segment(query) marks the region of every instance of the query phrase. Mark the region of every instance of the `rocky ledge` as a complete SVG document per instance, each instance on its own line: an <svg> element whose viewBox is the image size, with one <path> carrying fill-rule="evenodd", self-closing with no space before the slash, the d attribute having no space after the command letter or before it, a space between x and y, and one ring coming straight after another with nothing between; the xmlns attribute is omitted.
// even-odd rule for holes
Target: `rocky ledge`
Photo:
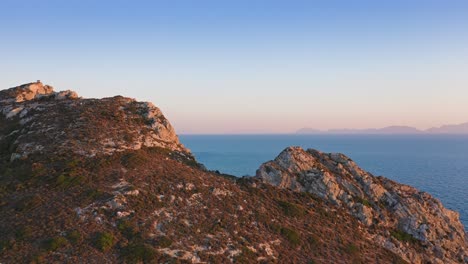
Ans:
<svg viewBox="0 0 468 264"><path fill-rule="evenodd" d="M400 184L383 177L376 177L360 168L349 158L343 154L333 153L324 153L311 149L305 150L299 147L288 147L275 160L264 163L257 171L256 177L262 181L282 188L311 193L330 203L346 209L364 225L370 239L400 256L411 263L464 263L468 262L467 238L458 213L445 208L440 201L428 194L406 185ZM416 250L411 244L420 244L422 249Z"/></svg>
<svg viewBox="0 0 468 264"><path fill-rule="evenodd" d="M138 102L133 99L120 96L100 99L85 99L78 97L77 93L69 90L57 92L50 86L37 81L0 91L0 120L3 124L0 139L3 148L9 150L10 160L23 159L34 153L74 153L86 156L104 155L127 150L135 150L145 147L159 147L173 151L192 160L191 152L181 144L172 126L159 109L151 103L145 102Z"/></svg>

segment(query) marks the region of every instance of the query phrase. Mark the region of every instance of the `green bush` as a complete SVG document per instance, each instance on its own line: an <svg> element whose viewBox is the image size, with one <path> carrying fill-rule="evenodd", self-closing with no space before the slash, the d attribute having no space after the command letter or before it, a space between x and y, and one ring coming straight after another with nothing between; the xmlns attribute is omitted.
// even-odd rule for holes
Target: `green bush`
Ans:
<svg viewBox="0 0 468 264"><path fill-rule="evenodd" d="M80 165L81 160L79 159L73 159L75 160L71 160L67 162L66 166L69 168L74 168L78 167L79 163Z"/></svg>
<svg viewBox="0 0 468 264"><path fill-rule="evenodd" d="M114 237L111 233L105 232L101 232L103 233L98 233L95 240L95 247L104 252L109 250L114 244Z"/></svg>
<svg viewBox="0 0 468 264"><path fill-rule="evenodd" d="M57 177L56 182L56 183L58 186L62 186L67 180L67 176L63 174L61 174L61 175Z"/></svg>
<svg viewBox="0 0 468 264"><path fill-rule="evenodd" d="M278 205L280 206L283 211L285 215L292 217L301 217L307 214L306 210L303 207L297 204L290 203L285 201L278 201Z"/></svg>
<svg viewBox="0 0 468 264"><path fill-rule="evenodd" d="M78 230L74 230L70 232L66 236L68 240L73 243L76 243L81 240L81 235L79 231Z"/></svg>
<svg viewBox="0 0 468 264"><path fill-rule="evenodd" d="M355 198L356 202L363 204L363 205L368 207L372 207L372 205L367 199L359 197L357 197Z"/></svg>
<svg viewBox="0 0 468 264"><path fill-rule="evenodd" d="M415 242L418 240L411 235L401 230L393 230L392 232L391 230L391 235L398 240L404 242Z"/></svg>
<svg viewBox="0 0 468 264"><path fill-rule="evenodd" d="M289 228L283 227L280 232L281 232L281 235L286 239L294 246L298 246L300 243L300 235L294 230Z"/></svg>
<svg viewBox="0 0 468 264"><path fill-rule="evenodd" d="M142 243L133 243L125 247L122 251L122 256L126 263L140 263L142 262L145 263L151 262L156 259L157 255L157 253L155 249L149 245Z"/></svg>
<svg viewBox="0 0 468 264"><path fill-rule="evenodd" d="M78 185L82 183L84 181L85 177L81 175L77 176L73 176L69 174L61 174L61 175L57 177L56 182L57 187L66 188Z"/></svg>
<svg viewBox="0 0 468 264"><path fill-rule="evenodd" d="M58 236L60 237L55 237L50 239L46 241L45 245L45 249L48 251L55 251L60 248L63 247L68 244L68 242L64 237Z"/></svg>

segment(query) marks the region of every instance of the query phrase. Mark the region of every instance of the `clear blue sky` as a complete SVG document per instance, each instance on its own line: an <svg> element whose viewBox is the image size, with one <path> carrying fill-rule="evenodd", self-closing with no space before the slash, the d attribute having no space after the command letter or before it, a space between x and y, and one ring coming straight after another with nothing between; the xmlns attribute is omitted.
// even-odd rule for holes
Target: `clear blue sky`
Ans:
<svg viewBox="0 0 468 264"><path fill-rule="evenodd" d="M302 127L327 128L351 128L382 127L388 125L409 125L421 128L468 121L468 1L430 0L348 1L319 0L301 1L202 1L132 1L46 0L38 1L0 0L0 89L39 79L54 86L57 90L72 89L85 97L101 97L119 94L153 102L160 107L180 133L265 133L290 132Z"/></svg>

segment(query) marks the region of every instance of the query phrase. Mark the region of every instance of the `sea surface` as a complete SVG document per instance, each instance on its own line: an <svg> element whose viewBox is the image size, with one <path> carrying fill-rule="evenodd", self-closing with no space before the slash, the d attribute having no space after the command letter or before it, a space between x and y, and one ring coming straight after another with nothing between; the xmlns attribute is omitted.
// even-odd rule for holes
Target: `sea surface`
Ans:
<svg viewBox="0 0 468 264"><path fill-rule="evenodd" d="M339 152L345 154L356 162L359 166L377 176L381 175L399 182L410 185L427 192L440 199L446 207L460 212L460 217L467 230L468 224L468 136L434 135L183 135L179 137L183 144L190 149L198 161L210 169L237 176L254 175L261 163L274 159L283 149L289 146L300 146L304 148L312 148L326 152Z"/></svg>

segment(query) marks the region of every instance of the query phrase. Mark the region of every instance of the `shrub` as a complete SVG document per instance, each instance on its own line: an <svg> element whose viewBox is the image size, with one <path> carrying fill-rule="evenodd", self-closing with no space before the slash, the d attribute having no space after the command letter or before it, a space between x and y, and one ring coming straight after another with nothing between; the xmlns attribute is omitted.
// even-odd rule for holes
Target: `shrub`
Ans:
<svg viewBox="0 0 468 264"><path fill-rule="evenodd" d="M137 234L137 229L135 225L129 221L123 220L118 223L117 227L122 234L127 238L130 239L134 238Z"/></svg>
<svg viewBox="0 0 468 264"><path fill-rule="evenodd" d="M67 188L73 186L81 184L84 181L85 177L80 175L78 176L73 176L66 174L62 174L56 178L56 185L59 187L63 188Z"/></svg>
<svg viewBox="0 0 468 264"><path fill-rule="evenodd" d="M168 237L164 236L160 236L157 241L157 245L162 248L166 248L171 246L172 244L172 239L171 241Z"/></svg>
<svg viewBox="0 0 468 264"><path fill-rule="evenodd" d="M155 154L170 155L172 153L171 150L165 148L159 147L149 147L144 149L151 154Z"/></svg>
<svg viewBox="0 0 468 264"><path fill-rule="evenodd" d="M301 217L305 215L306 215L306 210L301 206L297 204L290 203L285 201L278 201L278 205L280 206L283 211L285 215L292 217Z"/></svg>
<svg viewBox="0 0 468 264"><path fill-rule="evenodd" d="M98 189L90 189L85 192L85 196L86 200L90 200L92 201L105 198L107 194L106 192L101 191Z"/></svg>
<svg viewBox="0 0 468 264"><path fill-rule="evenodd" d="M68 242L64 237L58 236L60 237L55 237L50 239L46 241L45 245L45 249L48 251L54 251L68 244Z"/></svg>
<svg viewBox="0 0 468 264"><path fill-rule="evenodd" d="M133 243L122 249L122 256L127 263L142 263L140 262L146 263L151 262L156 259L157 255L157 253L155 249L149 245L142 243Z"/></svg>
<svg viewBox="0 0 468 264"><path fill-rule="evenodd" d="M372 205L367 199L360 197L356 197L355 200L357 202L363 204L363 205L368 207L372 207Z"/></svg>
<svg viewBox="0 0 468 264"><path fill-rule="evenodd" d="M31 228L32 227L27 226L23 226L16 231L15 235L18 240L24 240L30 238L33 232Z"/></svg>
<svg viewBox="0 0 468 264"><path fill-rule="evenodd" d="M286 239L294 246L298 246L300 243L300 235L294 230L289 228L283 227L280 232L281 232L281 235Z"/></svg>
<svg viewBox="0 0 468 264"><path fill-rule="evenodd" d="M349 254L354 255L358 253L359 252L359 248L355 245L351 243L347 245L344 250Z"/></svg>
<svg viewBox="0 0 468 264"><path fill-rule="evenodd" d="M81 162L80 159L73 159L75 160L71 160L67 162L66 166L69 168L73 168L78 167L78 166L80 163Z"/></svg>
<svg viewBox="0 0 468 264"><path fill-rule="evenodd" d="M114 237L111 233L105 232L101 232L103 233L98 233L95 240L95 247L104 252L109 250L114 244Z"/></svg>
<svg viewBox="0 0 468 264"><path fill-rule="evenodd" d="M67 178L63 173L62 175L58 176L56 180L56 184L59 186L63 185L66 182Z"/></svg>
<svg viewBox="0 0 468 264"><path fill-rule="evenodd" d="M131 152L124 154L121 160L122 165L123 165L127 168L133 169L138 167L148 162L148 159L143 152L137 152L139 151L135 152Z"/></svg>
<svg viewBox="0 0 468 264"><path fill-rule="evenodd" d="M66 236L68 240L73 243L77 243L81 238L81 235L79 231L78 230L74 230L70 232Z"/></svg>
<svg viewBox="0 0 468 264"><path fill-rule="evenodd" d="M411 235L401 230L393 230L392 232L391 230L391 235L398 240L404 242L415 242L418 240Z"/></svg>

